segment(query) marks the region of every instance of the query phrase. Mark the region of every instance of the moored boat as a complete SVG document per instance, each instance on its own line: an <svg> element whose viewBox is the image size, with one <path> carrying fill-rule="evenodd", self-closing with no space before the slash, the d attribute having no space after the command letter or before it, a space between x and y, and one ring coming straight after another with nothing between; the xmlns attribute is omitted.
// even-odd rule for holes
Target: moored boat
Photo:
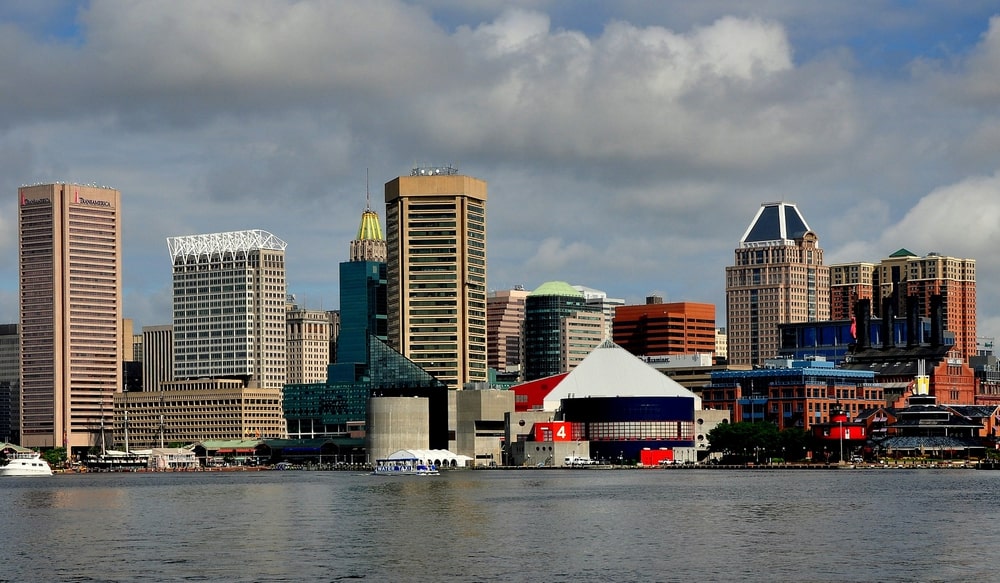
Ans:
<svg viewBox="0 0 1000 583"><path fill-rule="evenodd" d="M43 460L38 452L20 452L15 454L6 465L0 467L0 476L51 476L53 473L51 468L47 462Z"/></svg>

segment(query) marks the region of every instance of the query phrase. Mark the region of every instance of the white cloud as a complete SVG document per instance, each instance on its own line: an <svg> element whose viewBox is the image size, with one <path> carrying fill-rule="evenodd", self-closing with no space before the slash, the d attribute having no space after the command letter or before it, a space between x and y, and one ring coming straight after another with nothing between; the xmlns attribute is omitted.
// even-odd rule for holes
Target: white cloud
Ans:
<svg viewBox="0 0 1000 583"><path fill-rule="evenodd" d="M559 0L540 3L360 2L257 0L134 2L95 0L82 6L78 24L48 22L64 5L27 13L0 5L0 190L10 196L0 211L0 281L17 288L14 192L21 183L64 180L114 185L123 192L126 308L160 324L170 277L163 239L172 235L250 228L266 228L289 242L289 287L298 294L336 304L338 262L344 259L365 203L365 175L369 171L373 206L382 207L382 184L417 164L450 164L489 183L489 284L491 288L561 279L638 300L654 289L672 298L715 303L724 319L724 268L760 202L783 199L798 203L832 261L878 260L900 247L978 258L983 321L996 317L995 227L966 228L995 212L998 36L996 17L971 34L973 42L943 59L934 47L916 46L912 74L863 61L884 50L909 50L940 22L960 22L967 5L918 11L793 2L608 3L588 13ZM984 212L962 224L960 214L976 205ZM882 37L909 33L900 49ZM56 23L71 29L66 38L51 33Z"/></svg>

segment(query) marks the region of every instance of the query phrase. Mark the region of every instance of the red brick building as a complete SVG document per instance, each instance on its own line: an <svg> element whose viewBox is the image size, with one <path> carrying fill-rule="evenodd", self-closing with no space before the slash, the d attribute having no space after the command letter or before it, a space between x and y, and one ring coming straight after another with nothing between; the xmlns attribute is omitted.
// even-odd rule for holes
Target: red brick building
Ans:
<svg viewBox="0 0 1000 583"><path fill-rule="evenodd" d="M713 354L715 350L715 339L716 329L715 308L713 304L686 302L663 303L648 297L646 305L618 306L615 311L613 330L615 343L635 356L654 356L676 354Z"/></svg>

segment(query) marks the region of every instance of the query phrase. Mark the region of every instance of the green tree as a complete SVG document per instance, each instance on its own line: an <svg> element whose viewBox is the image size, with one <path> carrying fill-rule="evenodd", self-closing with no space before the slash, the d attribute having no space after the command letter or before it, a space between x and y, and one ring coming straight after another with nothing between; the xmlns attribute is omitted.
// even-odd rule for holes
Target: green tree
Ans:
<svg viewBox="0 0 1000 583"><path fill-rule="evenodd" d="M732 461L762 461L772 458L782 458L788 460L798 460L804 458L806 447L806 433L802 430L794 427L780 432L775 424L768 422L740 422L729 424L721 424L712 429L708 435L712 452L722 453L724 457Z"/></svg>
<svg viewBox="0 0 1000 583"><path fill-rule="evenodd" d="M42 457L53 467L62 466L67 459L67 453L65 448L61 447L56 447L42 452Z"/></svg>

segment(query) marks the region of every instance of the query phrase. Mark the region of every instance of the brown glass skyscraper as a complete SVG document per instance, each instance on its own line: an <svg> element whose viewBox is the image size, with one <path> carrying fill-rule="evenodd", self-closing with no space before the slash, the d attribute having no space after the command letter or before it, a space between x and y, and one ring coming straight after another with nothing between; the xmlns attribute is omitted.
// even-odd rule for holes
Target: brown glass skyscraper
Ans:
<svg viewBox="0 0 1000 583"><path fill-rule="evenodd" d="M385 185L387 236L387 283L388 341L390 346L453 389L462 389L467 382L487 382L486 301L486 211L487 185L485 181L457 174L453 168L417 168L408 176L396 178Z"/></svg>
<svg viewBox="0 0 1000 583"><path fill-rule="evenodd" d="M109 430L113 424L113 395L122 391L120 332L122 323L120 192L111 188L69 184L46 184L19 188L19 206L21 349L21 443L28 447L64 447L76 454L96 444L103 426Z"/></svg>

